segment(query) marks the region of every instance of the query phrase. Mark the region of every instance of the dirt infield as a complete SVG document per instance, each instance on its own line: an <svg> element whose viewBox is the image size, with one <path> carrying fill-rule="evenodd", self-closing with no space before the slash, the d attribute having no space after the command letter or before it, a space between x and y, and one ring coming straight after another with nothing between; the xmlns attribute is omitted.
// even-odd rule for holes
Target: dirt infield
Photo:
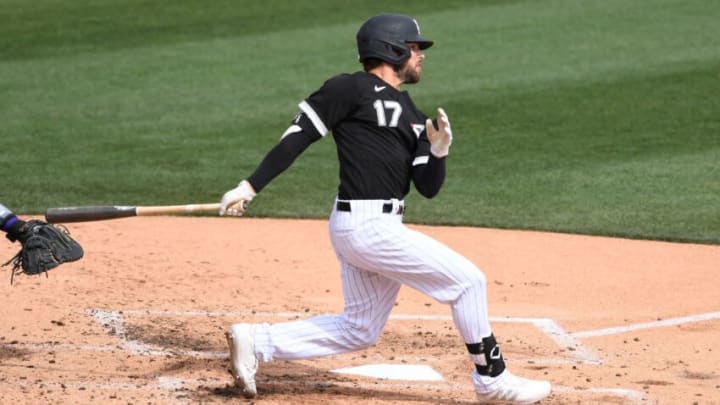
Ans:
<svg viewBox="0 0 720 405"><path fill-rule="evenodd" d="M343 308L339 274L328 236L326 221L191 217L154 217L71 224L67 226L85 248L85 258L39 277L17 276L12 287L7 266L3 270L0 340L0 403L115 403L119 404L242 403L230 380L223 332L231 322L276 322L338 312ZM720 246L678 244L532 232L504 231L474 228L412 226L452 246L477 264L487 274L492 323L510 369L520 375L549 379L555 387L546 404L720 404L720 287L717 273L720 262ZM450 318L448 308L404 286L390 321L376 346L365 351L296 362L261 363L256 403L460 404L472 402L471 365ZM415 381L377 378L337 373L332 370L370 364L427 365L443 376L443 381ZM0 241L0 258L9 259L19 247Z"/></svg>

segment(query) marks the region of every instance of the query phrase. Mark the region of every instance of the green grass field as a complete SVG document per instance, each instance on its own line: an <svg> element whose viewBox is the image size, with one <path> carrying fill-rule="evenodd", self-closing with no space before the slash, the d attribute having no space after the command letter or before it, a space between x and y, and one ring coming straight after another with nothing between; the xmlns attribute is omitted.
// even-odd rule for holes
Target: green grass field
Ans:
<svg viewBox="0 0 720 405"><path fill-rule="evenodd" d="M444 191L432 201L410 192L407 222L527 229L720 244L720 17L720 2L705 0L609 0L601 2L570 0L489 1L294 1L100 0L0 0L0 137L2 141L0 201L18 213L37 214L52 206L96 204L171 204L214 201L252 171L297 113L297 103L335 73L358 71L354 35L364 19L379 12L402 12L418 18L424 35L437 41L427 53L422 83L408 88L419 107L429 113L441 105L450 115L455 133ZM255 199L248 216L327 217L337 186L337 163L331 138L315 144Z"/></svg>

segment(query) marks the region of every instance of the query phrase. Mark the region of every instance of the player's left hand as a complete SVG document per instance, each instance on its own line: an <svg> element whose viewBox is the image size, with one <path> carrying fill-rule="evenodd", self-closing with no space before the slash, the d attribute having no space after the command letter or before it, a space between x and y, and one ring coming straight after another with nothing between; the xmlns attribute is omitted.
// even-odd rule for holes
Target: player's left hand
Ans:
<svg viewBox="0 0 720 405"><path fill-rule="evenodd" d="M426 119L426 130L428 139L431 145L430 150L433 155L438 158L442 158L448 155L450 146L453 138L450 123L446 113L441 107L437 109L438 117L437 121L439 127L437 130L430 119Z"/></svg>
<svg viewBox="0 0 720 405"><path fill-rule="evenodd" d="M255 197L256 193L253 187L247 180L244 180L239 183L237 187L226 192L223 196L220 204L219 215L242 216L251 200Z"/></svg>

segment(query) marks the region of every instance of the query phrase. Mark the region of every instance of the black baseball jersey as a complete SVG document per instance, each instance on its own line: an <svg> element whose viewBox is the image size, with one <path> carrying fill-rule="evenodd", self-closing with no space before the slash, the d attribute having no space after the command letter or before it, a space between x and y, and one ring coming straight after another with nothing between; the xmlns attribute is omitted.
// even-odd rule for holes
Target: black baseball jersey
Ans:
<svg viewBox="0 0 720 405"><path fill-rule="evenodd" d="M338 194L339 199L403 199L409 190L411 180L422 195L431 198L439 191L445 176L445 159L432 156L425 129L426 116L415 107L407 92L397 90L375 75L364 72L358 72L353 74L341 74L326 81L323 86L299 104L301 111L275 147L271 150L248 180L258 192L283 171L312 143L322 138L331 131L336 143L340 169L340 182Z"/></svg>
<svg viewBox="0 0 720 405"><path fill-rule="evenodd" d="M425 131L425 123L427 116L417 109L407 92L397 90L375 75L364 72L359 72L352 74L342 74L332 78L299 105L313 127L302 126L304 131L315 133L317 137L324 136L331 130L336 143L340 170L340 181L338 197L342 199L401 199L408 193L414 165L428 163L430 146Z"/></svg>

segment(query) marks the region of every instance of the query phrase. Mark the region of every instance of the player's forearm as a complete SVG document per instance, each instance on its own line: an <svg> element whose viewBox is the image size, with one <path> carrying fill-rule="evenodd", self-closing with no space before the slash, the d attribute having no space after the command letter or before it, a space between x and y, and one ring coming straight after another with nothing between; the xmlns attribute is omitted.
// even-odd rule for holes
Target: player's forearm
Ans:
<svg viewBox="0 0 720 405"><path fill-rule="evenodd" d="M413 170L413 181L418 192L426 198L433 198L440 190L444 182L446 171L445 158L437 158L431 154L426 165L415 166Z"/></svg>
<svg viewBox="0 0 720 405"><path fill-rule="evenodd" d="M15 217L15 215L11 210L4 206L4 205L0 204L0 227L4 226L6 221L10 220L11 218Z"/></svg>
<svg viewBox="0 0 720 405"><path fill-rule="evenodd" d="M7 233L12 236L20 232L20 230L25 223L25 222L21 220L8 208L1 204L0 205L0 228Z"/></svg>
<svg viewBox="0 0 720 405"><path fill-rule="evenodd" d="M256 192L260 192L270 181L286 170L305 149L313 142L311 138L302 132L296 132L284 137L277 145L270 150L251 176L247 179Z"/></svg>

